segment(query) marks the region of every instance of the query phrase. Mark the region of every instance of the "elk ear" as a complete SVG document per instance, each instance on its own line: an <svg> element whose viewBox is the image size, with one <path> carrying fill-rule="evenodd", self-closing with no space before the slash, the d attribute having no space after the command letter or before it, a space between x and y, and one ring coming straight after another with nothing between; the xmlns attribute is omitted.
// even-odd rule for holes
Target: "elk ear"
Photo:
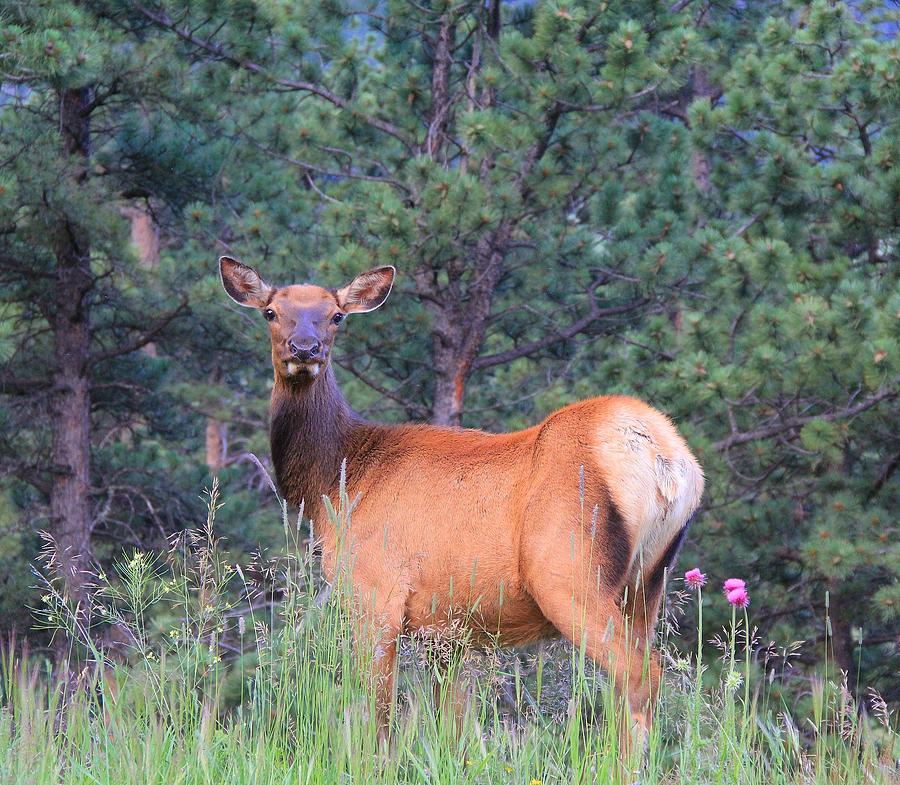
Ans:
<svg viewBox="0 0 900 785"><path fill-rule="evenodd" d="M219 267L222 283L226 292L234 301L243 306L250 307L264 307L268 302L273 288L265 283L255 269L243 264L228 256L222 256L219 260Z"/></svg>
<svg viewBox="0 0 900 785"><path fill-rule="evenodd" d="M360 274L347 285L336 292L337 301L340 308L349 313L362 313L374 310L383 304L391 291L396 273L396 269L392 266L384 266Z"/></svg>

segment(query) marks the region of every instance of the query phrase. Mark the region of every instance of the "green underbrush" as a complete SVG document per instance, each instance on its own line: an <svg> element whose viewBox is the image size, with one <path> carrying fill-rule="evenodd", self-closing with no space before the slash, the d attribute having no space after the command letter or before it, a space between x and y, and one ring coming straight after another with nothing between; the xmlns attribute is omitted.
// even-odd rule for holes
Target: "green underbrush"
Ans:
<svg viewBox="0 0 900 785"><path fill-rule="evenodd" d="M677 646L677 618L702 606L696 592L672 592L660 641L667 673L646 753L620 751L613 718L624 713L601 674L579 649L558 642L524 652L466 647L463 632L403 639L397 704L389 747L379 746L365 659L379 654L354 649L345 585L324 586L299 522L284 514L285 552L267 571L230 565L212 531L219 496L212 490L206 527L179 537L161 558L135 552L101 578L90 615L69 609L53 580L47 580L41 618L72 640L71 658L79 667L54 667L11 644L2 656L0 727L0 782L11 785L229 783L521 783L536 785L629 781L683 783L885 783L896 781L897 727L886 707L873 700L874 711L862 712L837 672L798 676L806 686L789 706L780 687L791 664L789 653L760 648L752 630L752 614L735 613L730 629L699 632L719 647ZM438 707L455 682L469 685L462 727ZM352 506L344 496L341 508L333 511L336 525L348 526Z"/></svg>

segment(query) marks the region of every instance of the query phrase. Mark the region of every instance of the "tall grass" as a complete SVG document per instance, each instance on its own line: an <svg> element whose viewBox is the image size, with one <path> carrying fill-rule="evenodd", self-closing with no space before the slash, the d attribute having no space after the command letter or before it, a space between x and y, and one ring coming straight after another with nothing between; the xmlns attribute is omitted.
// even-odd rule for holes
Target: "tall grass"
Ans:
<svg viewBox="0 0 900 785"><path fill-rule="evenodd" d="M746 615L717 635L722 658L701 662L702 622L693 660L675 652L673 624L664 625L663 647L667 678L646 753L624 761L614 724L605 719L622 711L606 682L579 648L555 644L527 654L466 648L464 629L434 638L418 634L404 641L398 705L389 745L378 745L372 692L364 660L379 653L355 649L348 612L349 584L323 585L299 523L284 512L285 553L276 568L277 601L252 586L246 571L227 563L213 532L219 492L212 489L206 526L177 538L163 558L135 552L101 578L92 614L128 654L113 658L94 643L95 632L66 603L55 581L48 580L41 616L83 647L80 669L53 668L10 645L1 657L0 784L113 783L334 783L601 783L625 781L688 783L889 783L896 775L897 729L885 708L870 718L859 713L839 674L825 673L809 680L810 716L792 716L768 687L775 671L759 667L759 651ZM436 693L463 700L452 686L460 680L470 685L462 723L438 709ZM331 511L335 525L349 526L353 506L344 494L339 509ZM680 594L688 612L700 608L695 595Z"/></svg>

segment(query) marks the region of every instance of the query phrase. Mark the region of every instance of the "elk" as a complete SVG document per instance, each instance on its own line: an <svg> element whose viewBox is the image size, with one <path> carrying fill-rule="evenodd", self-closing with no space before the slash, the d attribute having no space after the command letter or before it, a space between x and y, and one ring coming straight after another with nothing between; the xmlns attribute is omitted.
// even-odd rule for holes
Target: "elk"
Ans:
<svg viewBox="0 0 900 785"><path fill-rule="evenodd" d="M397 640L403 631L434 630L462 619L474 639L489 638L505 645L519 645L562 634L607 670L617 691L626 697L634 724L647 732L661 672L652 643L666 577L700 500L704 482L700 466L668 418L641 401L625 396L603 396L568 405L527 430L500 434L419 424L391 425L368 422L353 411L339 390L331 363L331 350L341 323L348 315L373 311L387 300L397 272L389 265L362 273L341 289L332 290L308 284L279 287L267 284L254 269L226 256L219 260L222 284L230 297L241 306L257 309L268 323L274 378L271 400L271 452L278 485L289 504L304 504L318 538L326 577L335 574L338 532L325 513L324 496L336 504L342 463L346 459L346 487L350 498L359 497L348 536L353 554L352 588L362 617L373 623L380 654L372 664L380 726L383 731L392 707Z"/></svg>

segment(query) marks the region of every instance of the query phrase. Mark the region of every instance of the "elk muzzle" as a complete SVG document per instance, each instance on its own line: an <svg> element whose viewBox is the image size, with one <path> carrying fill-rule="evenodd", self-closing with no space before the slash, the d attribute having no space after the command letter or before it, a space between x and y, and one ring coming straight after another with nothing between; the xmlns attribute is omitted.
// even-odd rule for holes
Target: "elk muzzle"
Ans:
<svg viewBox="0 0 900 785"><path fill-rule="evenodd" d="M322 349L322 344L317 340L304 340L292 339L289 343L289 347L293 356L301 362L306 363L319 359Z"/></svg>
<svg viewBox="0 0 900 785"><path fill-rule="evenodd" d="M326 359L326 351L322 342L317 338L309 336L300 337L295 335L288 341L287 346L290 355L284 359L284 375L291 378L303 375L314 379L318 376Z"/></svg>

